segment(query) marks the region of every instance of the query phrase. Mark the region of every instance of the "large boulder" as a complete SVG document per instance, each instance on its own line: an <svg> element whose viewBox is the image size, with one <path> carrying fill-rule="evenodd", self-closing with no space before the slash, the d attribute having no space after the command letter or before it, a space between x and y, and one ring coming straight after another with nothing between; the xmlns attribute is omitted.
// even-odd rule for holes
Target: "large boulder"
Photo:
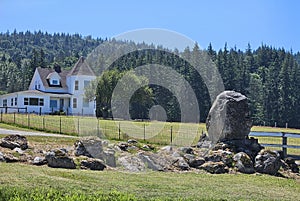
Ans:
<svg viewBox="0 0 300 201"><path fill-rule="evenodd" d="M248 135L250 131L252 123L249 117L248 98L240 93L233 91L225 91L218 95L211 108L209 112L208 116L206 120L206 124L208 135L209 140L215 143L219 141L237 139L245 139Z"/></svg>
<svg viewBox="0 0 300 201"><path fill-rule="evenodd" d="M67 150L61 149L55 149L57 150L53 150L47 153L45 157L47 161L49 167L58 168L74 169L76 168L76 164L75 164L73 159L69 157L66 151Z"/></svg>
<svg viewBox="0 0 300 201"><path fill-rule="evenodd" d="M28 144L27 140L25 136L17 135L8 135L0 140L0 146L2 147L11 149L20 148L23 150L27 149L28 148Z"/></svg>
<svg viewBox="0 0 300 201"><path fill-rule="evenodd" d="M255 158L255 165L254 167L257 172L262 173L273 175L275 175L278 171L280 168L282 164L281 160L280 155L278 152L269 150L261 150Z"/></svg>

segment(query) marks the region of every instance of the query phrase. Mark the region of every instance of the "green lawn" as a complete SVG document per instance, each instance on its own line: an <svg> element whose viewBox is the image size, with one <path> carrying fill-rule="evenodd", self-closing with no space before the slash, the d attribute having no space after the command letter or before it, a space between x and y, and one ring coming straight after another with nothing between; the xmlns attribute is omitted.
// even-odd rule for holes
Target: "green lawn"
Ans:
<svg viewBox="0 0 300 201"><path fill-rule="evenodd" d="M300 190L300 185L299 181L271 176L265 175L254 175L232 174L214 175L203 173L169 173L161 172L131 173L111 171L95 172L91 171L79 170L53 169L46 166L39 167L22 164L18 164L0 163L0 169L2 173L0 176L0 191L8 191L12 189L22 189L29 193L35 189L41 189L45 191L55 190L61 193L59 195L77 193L87 195L99 192L106 194L117 191L123 195L129 194L140 200L160 199L163 200L167 199L172 200L184 199L189 200L206 200L210 199L229 200L299 200ZM65 200L61 196L59 200Z"/></svg>
<svg viewBox="0 0 300 201"><path fill-rule="evenodd" d="M138 122L114 120L101 120L91 117L55 116L48 115L46 116L41 116L33 114L28 115L18 114L2 114L1 120L12 125L16 125L26 130L29 126L31 129L42 130L49 132L68 134L78 136L95 135L112 140L126 140L130 138L135 138L139 140L145 140L150 143L166 145L171 143L171 138L173 145L183 146L192 144L195 145L204 131L206 133L206 128L204 123L196 124L188 123L152 122ZM254 126L251 131L276 132L300 133L300 129L291 129L268 127ZM277 144L281 144L281 138L269 137L258 137L260 143ZM300 145L300 138L288 138L288 145ZM288 149L288 154L300 154L300 149ZM280 149L278 148L267 148L270 149ZM1 128L5 124L0 124Z"/></svg>

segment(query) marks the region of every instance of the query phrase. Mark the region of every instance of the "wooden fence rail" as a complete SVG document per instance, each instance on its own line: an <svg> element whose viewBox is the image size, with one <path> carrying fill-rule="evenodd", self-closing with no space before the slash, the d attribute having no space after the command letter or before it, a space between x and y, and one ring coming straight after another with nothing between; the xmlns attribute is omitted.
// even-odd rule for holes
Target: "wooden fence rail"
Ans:
<svg viewBox="0 0 300 201"><path fill-rule="evenodd" d="M252 137L272 137L281 138L281 144L261 143L262 146L269 147L281 148L282 150L283 158L290 157L300 160L300 150L299 151L299 155L288 155L287 153L287 149L300 149L300 146L300 145L294 145L288 144L288 138L300 138L300 134L293 133L279 132L250 132L249 136Z"/></svg>

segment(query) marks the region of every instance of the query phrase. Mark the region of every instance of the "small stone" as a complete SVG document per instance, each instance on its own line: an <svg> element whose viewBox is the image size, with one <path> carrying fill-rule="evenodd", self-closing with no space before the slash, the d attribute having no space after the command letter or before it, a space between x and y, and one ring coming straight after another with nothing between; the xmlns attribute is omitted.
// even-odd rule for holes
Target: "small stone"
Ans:
<svg viewBox="0 0 300 201"><path fill-rule="evenodd" d="M288 165L289 169L292 169L290 170L294 173L299 173L299 168L294 159L290 157L286 158L284 162Z"/></svg>
<svg viewBox="0 0 300 201"><path fill-rule="evenodd" d="M123 151L127 151L129 146L128 143L120 142L118 145L119 148Z"/></svg>
<svg viewBox="0 0 300 201"><path fill-rule="evenodd" d="M24 152L21 148L17 147L13 149L14 151L20 154L24 154Z"/></svg>
<svg viewBox="0 0 300 201"><path fill-rule="evenodd" d="M33 165L37 165L38 166L43 165L47 163L47 160L43 157L35 157L33 161L32 162Z"/></svg>
<svg viewBox="0 0 300 201"><path fill-rule="evenodd" d="M5 153L4 158L7 163L18 162L19 162L19 158L15 157L11 154L6 154Z"/></svg>
<svg viewBox="0 0 300 201"><path fill-rule="evenodd" d="M167 146L163 147L159 150L170 153L174 151L173 150L172 146Z"/></svg>
<svg viewBox="0 0 300 201"><path fill-rule="evenodd" d="M5 137L0 140L0 146L5 147L3 148L8 148L13 149L17 147L22 149L23 150L27 149L28 148L28 144L27 140L25 136L17 135L10 135Z"/></svg>
<svg viewBox="0 0 300 201"><path fill-rule="evenodd" d="M5 162L5 160L4 156L2 152L0 152L0 162Z"/></svg>
<svg viewBox="0 0 300 201"><path fill-rule="evenodd" d="M214 174L218 174L227 173L228 171L228 169L227 169L225 164L222 162L214 162L210 161L208 162L207 162L200 166L200 169L202 169L210 173Z"/></svg>
<svg viewBox="0 0 300 201"><path fill-rule="evenodd" d="M178 150L184 154L194 154L193 149L192 147L180 147Z"/></svg>
<svg viewBox="0 0 300 201"><path fill-rule="evenodd" d="M178 160L176 164L177 167L181 170L186 171L190 169L190 167L186 161L185 162L184 158L180 157L179 159L178 157Z"/></svg>
<svg viewBox="0 0 300 201"><path fill-rule="evenodd" d="M133 139L129 139L127 142L130 144L137 144L138 142L138 141Z"/></svg>
<svg viewBox="0 0 300 201"><path fill-rule="evenodd" d="M251 159L247 154L243 152L239 152L233 156L233 160L236 162L235 165L235 166L238 170L240 172L248 174L251 174L255 172L253 165L253 163Z"/></svg>
<svg viewBox="0 0 300 201"><path fill-rule="evenodd" d="M101 171L105 169L106 167L106 166L102 160L94 158L89 158L86 160L81 161L81 169L99 170Z"/></svg>

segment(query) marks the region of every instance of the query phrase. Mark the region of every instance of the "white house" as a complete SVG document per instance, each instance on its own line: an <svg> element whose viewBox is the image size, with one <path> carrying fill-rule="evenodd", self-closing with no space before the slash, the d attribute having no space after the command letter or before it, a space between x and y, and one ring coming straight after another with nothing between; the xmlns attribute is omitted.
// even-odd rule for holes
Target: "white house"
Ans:
<svg viewBox="0 0 300 201"><path fill-rule="evenodd" d="M78 61L70 71L60 71L60 69L42 68L38 67L35 71L28 90L2 95L0 97L0 109L3 112L16 112L18 109L20 113L26 111L32 113L36 113L49 114L54 112L61 111L71 115L95 115L95 101L87 101L84 96L84 88L89 85L90 82L96 78L95 74L85 61L84 57L80 57Z"/></svg>

